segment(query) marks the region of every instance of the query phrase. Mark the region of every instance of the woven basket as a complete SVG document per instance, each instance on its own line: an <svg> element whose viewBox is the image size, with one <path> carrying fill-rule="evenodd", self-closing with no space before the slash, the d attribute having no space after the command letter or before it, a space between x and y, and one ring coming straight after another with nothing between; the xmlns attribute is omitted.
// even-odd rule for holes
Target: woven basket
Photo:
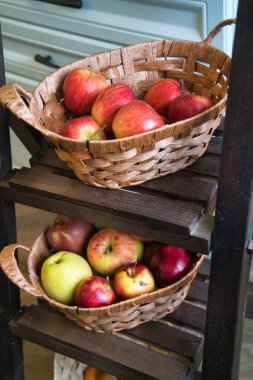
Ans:
<svg viewBox="0 0 253 380"><path fill-rule="evenodd" d="M213 132L219 126L221 117L225 109L231 60L229 56L210 45L213 38L223 26L235 23L235 19L228 19L223 21L216 26L202 42L197 42L178 40L159 40L146 42L96 54L76 61L61 68L49 75L39 83L34 92L30 93L16 84L9 83L0 89L0 102L10 110L14 115L39 131L55 149L60 159L66 161L73 170L78 178L87 183L92 185L114 189L139 184L154 178L178 171L192 164L205 152ZM149 88L159 80L167 78L182 79L187 89L194 93L209 96L216 102L214 106L200 114L183 121L164 126L152 131L130 137L111 140L99 141L86 140L81 142L59 136L58 132L63 123L73 116L66 108L62 99L62 88L64 79L67 73L77 67L86 67L101 73L109 83L123 82L131 86L137 97L142 99ZM29 108L24 101L23 97L28 98Z"/></svg>
<svg viewBox="0 0 253 380"><path fill-rule="evenodd" d="M68 306L55 301L47 296L41 285L40 278L40 272L42 264L47 257L51 255L50 249L46 239L45 234L41 234L36 240L31 248L18 244L12 244L4 248L0 255L0 266L10 280L22 289L42 300L43 300L61 312L68 318L72 320L85 329L100 332L110 332L119 331L125 329L130 329L138 325L155 319L159 319L172 312L177 308L186 296L191 282L194 278L205 255L197 254L193 258L193 264L191 270L182 278L173 284L168 286L143 295L107 306L98 308L79 308L76 306ZM18 247L29 251L27 265L30 281L28 281L20 271L15 258L15 251Z"/></svg>

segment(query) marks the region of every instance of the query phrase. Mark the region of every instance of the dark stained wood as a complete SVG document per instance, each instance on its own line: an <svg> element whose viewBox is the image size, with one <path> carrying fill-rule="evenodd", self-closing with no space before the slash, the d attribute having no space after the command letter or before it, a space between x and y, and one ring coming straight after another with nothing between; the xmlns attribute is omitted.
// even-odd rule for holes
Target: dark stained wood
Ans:
<svg viewBox="0 0 253 380"><path fill-rule="evenodd" d="M27 149L31 155L36 153L40 148L41 145L40 145L39 141L42 141L42 138L37 131L33 129L27 125L23 122L17 119L12 115L10 115L10 126L19 139L24 145ZM36 135L37 139L35 137Z"/></svg>
<svg viewBox="0 0 253 380"><path fill-rule="evenodd" d="M203 307L199 307L189 302L183 302L175 311L164 318L165 319L169 321L173 321L179 323L180 323L184 326L189 326L196 329L197 330L204 331L205 327L206 309Z"/></svg>
<svg viewBox="0 0 253 380"><path fill-rule="evenodd" d="M160 197L148 194L143 194L130 189L126 191L114 191L107 189L95 188L85 184L78 180L55 174L41 168L35 167L31 169L22 168L9 180L10 186L18 189L19 191L23 190L45 195L50 198L55 198L81 205L85 207L95 208L99 211L109 212L112 214L123 215L132 220L137 220L141 217L143 223L174 232L189 235L199 219L203 210L201 206L189 202Z"/></svg>
<svg viewBox="0 0 253 380"><path fill-rule="evenodd" d="M197 279L197 280L193 282L189 290L188 295L188 299L193 300L195 300L199 302L206 303L207 299L208 291L208 283L204 283L204 282Z"/></svg>
<svg viewBox="0 0 253 380"><path fill-rule="evenodd" d="M179 174L173 174L152 180L138 186L131 187L131 191L144 192L146 191L147 193L168 198L191 201L201 203L205 208L212 200L216 194L217 184L205 181L200 178L194 178L193 175L189 176L183 176ZM32 166L40 165L55 168L54 173L64 174L75 179L75 176L73 172L66 163L59 159L53 149L44 149L39 150L30 160ZM125 191L122 188L121 193Z"/></svg>
<svg viewBox="0 0 253 380"><path fill-rule="evenodd" d="M164 380L168 380L168 368L170 373L170 380L182 380L187 372L191 362L176 354L167 356L136 343L122 338L116 334L104 334L85 331L69 320L62 315L54 312L44 305L32 306L19 313L10 323L11 330L14 334L51 349L63 354L67 354L71 357L84 362L89 365L93 365L129 380L157 379Z"/></svg>
<svg viewBox="0 0 253 380"><path fill-rule="evenodd" d="M209 154L211 153L206 153L202 158L202 159L197 161L193 164L184 170L183 172L189 172L201 175L206 175L217 178L219 174L219 171L220 159L219 155Z"/></svg>
<svg viewBox="0 0 253 380"><path fill-rule="evenodd" d="M129 219L124 215L113 214L110 212L96 210L95 206L88 208L70 201L62 200L56 197L56 194L52 194L52 198L48 197L48 193L39 194L33 192L32 188L27 190L10 187L7 179L0 183L0 193L5 199L14 200L22 204L56 213L63 213L66 215L85 220L96 224L99 220L99 224L132 233L148 237L152 236L154 240L167 244L172 243L183 247L192 251L200 251L208 255L210 249L212 226L213 228L213 217L209 215L203 214L194 229L192 235L184 235L170 232L163 228L157 225L153 225L145 224L141 218L134 220L134 223L129 223Z"/></svg>
<svg viewBox="0 0 253 380"><path fill-rule="evenodd" d="M175 328L160 322L152 322L140 325L137 327L129 330L129 334L136 337L141 338L146 337L146 339L154 344L156 344L165 348L182 354L190 358L192 362L194 362L195 356L201 343L202 339L194 334Z"/></svg>
<svg viewBox="0 0 253 380"><path fill-rule="evenodd" d="M222 144L223 139L221 137L219 138L213 137L210 141L207 150L208 153L216 154L220 155L221 154Z"/></svg>
<svg viewBox="0 0 253 380"><path fill-rule="evenodd" d="M249 84L253 83L253 72L250 68L253 57L253 39L248 37L253 35L253 1L241 0L239 4L234 49L233 54L227 110L225 122L219 185L217 203L217 210L214 231L209 293L209 301L208 305L202 380L234 380L238 378L241 340L246 291L248 280L250 261L250 256L247 252L247 245L252 236L253 225L252 220L252 195L253 161L252 149L253 143L253 120L251 111L253 100L253 87Z"/></svg>
<svg viewBox="0 0 253 380"><path fill-rule="evenodd" d="M0 356L0 374L1 380L23 380L23 374L22 340L12 336L8 327L8 323L20 306L20 301L18 289L9 281L0 269ZM11 242L16 240L15 208L13 203L0 198L0 249ZM0 180L11 171L11 155L8 112L0 106ZM0 37L0 86L2 86L5 82L2 42ZM1 29L0 36L1 38Z"/></svg>

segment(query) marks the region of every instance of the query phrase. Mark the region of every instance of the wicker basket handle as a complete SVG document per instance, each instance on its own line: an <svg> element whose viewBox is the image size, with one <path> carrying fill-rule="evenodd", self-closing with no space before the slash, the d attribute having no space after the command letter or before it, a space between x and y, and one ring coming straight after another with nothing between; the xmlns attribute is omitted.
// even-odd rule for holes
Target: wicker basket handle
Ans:
<svg viewBox="0 0 253 380"><path fill-rule="evenodd" d="M1 252L0 257L0 266L9 279L16 285L21 289L23 289L29 293L37 297L42 297L42 292L38 289L37 289L24 277L19 268L15 257L15 253L16 249L21 248L29 252L30 252L30 248L26 246L19 244L10 244L4 248Z"/></svg>
<svg viewBox="0 0 253 380"><path fill-rule="evenodd" d="M230 19L226 19L220 22L212 29L208 35L201 43L210 44L212 40L220 31L223 27L229 25L237 23L235 18L228 18Z"/></svg>
<svg viewBox="0 0 253 380"><path fill-rule="evenodd" d="M23 88L19 85L15 83L8 83L0 88L0 103L5 107L15 116L19 119L23 121L27 124L39 130L39 131L43 130L46 134L48 133L47 129L42 126L37 119L30 110L29 108L22 98L24 97L30 100L32 96L32 94Z"/></svg>

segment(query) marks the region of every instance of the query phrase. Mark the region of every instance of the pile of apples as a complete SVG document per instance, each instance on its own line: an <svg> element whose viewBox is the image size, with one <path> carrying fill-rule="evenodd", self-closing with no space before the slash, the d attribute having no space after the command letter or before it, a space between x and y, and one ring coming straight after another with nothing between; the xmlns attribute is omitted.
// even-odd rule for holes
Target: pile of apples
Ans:
<svg viewBox="0 0 253 380"><path fill-rule="evenodd" d="M184 249L176 246L154 242L149 239L109 228L99 228L85 221L73 219L63 215L58 215L46 229L45 234L52 253L43 263L41 269L41 284L46 294L55 301L68 305L74 305L85 308L92 308L105 306L151 292L158 288L170 285L185 275L190 269L192 265L191 254Z"/></svg>
<svg viewBox="0 0 253 380"><path fill-rule="evenodd" d="M146 93L144 99L137 99L133 91L127 84L118 82L118 83L109 84L101 74L86 68L76 68L68 73L65 78L63 84L63 98L65 106L74 114L74 117L63 125L59 133L65 137L78 140L102 140L127 137L154 130L164 125L173 123L194 116L203 111L213 106L214 102L211 98L205 95L196 95L191 93L183 86L182 81L171 79L160 80L149 89Z"/></svg>

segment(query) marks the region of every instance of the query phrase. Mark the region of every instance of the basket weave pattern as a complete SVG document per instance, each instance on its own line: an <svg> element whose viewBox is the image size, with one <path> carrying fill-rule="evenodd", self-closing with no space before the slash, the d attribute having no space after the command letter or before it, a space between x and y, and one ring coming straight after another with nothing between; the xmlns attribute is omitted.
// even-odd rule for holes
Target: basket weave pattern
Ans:
<svg viewBox="0 0 253 380"><path fill-rule="evenodd" d="M196 255L191 270L183 277L175 283L168 286L143 295L107 306L98 308L79 308L76 306L68 306L55 301L47 296L41 285L40 278L40 272L42 264L47 257L51 254L45 235L41 234L36 240L31 248L26 247L18 244L12 244L4 248L0 255L0 263L1 267L11 281L24 290L32 294L57 309L67 317L76 323L84 329L99 332L113 332L125 329L130 329L141 324L152 320L159 319L172 312L176 309L187 295L190 284L195 277L198 269L205 255ZM27 266L29 274L29 281L23 276L18 267L15 257L15 251L18 247L29 251Z"/></svg>
<svg viewBox="0 0 253 380"><path fill-rule="evenodd" d="M146 42L121 48L91 56L74 62L59 69L46 77L31 94L16 84L8 84L0 89L0 102L11 110L16 117L21 119L38 130L55 149L60 159L66 161L73 170L78 178L87 183L92 185L114 189L139 184L151 179L171 173L182 169L196 161L205 151L213 133L220 123L220 119L225 108L228 88L230 66L231 60L226 54L210 45L213 37L223 26L234 23L234 18L219 23L202 42L162 40ZM161 127L156 130L125 138L102 141L77 141L59 136L58 133L63 123L73 116L66 108L62 99L62 88L64 79L67 73L77 67L85 67L101 73L109 83L123 82L131 87L138 98L142 99L149 88L159 80L169 78L183 80L187 89L195 94L208 95L215 101L215 105L204 112L189 119ZM22 95L29 99L29 108L23 100Z"/></svg>

